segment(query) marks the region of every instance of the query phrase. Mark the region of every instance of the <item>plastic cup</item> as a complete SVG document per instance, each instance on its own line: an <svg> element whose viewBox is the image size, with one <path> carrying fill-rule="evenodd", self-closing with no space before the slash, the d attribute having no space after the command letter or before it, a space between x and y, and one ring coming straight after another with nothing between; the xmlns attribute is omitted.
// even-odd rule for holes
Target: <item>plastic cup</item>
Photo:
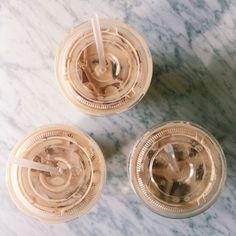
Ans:
<svg viewBox="0 0 236 236"><path fill-rule="evenodd" d="M27 136L20 142L15 147L12 151L7 166L7 185L11 198L19 209L29 216L44 222L53 223L60 223L68 221L86 214L95 204L99 198L106 178L106 169L103 154L98 146L92 138L73 127L62 125L55 125L42 128ZM12 159L29 160L32 162L41 163L42 166L57 167L59 171L50 173L45 171L37 170L20 166L13 162Z"/></svg>
<svg viewBox="0 0 236 236"><path fill-rule="evenodd" d="M122 112L127 110L132 107L140 101L147 91L151 81L153 68L151 54L146 43L139 33L127 25L119 21L110 19L100 19L100 25L106 65L101 72L100 64L92 28L90 21L83 23L69 32L57 52L55 64L56 77L63 93L68 100L88 114L95 115L103 115Z"/></svg>
<svg viewBox="0 0 236 236"><path fill-rule="evenodd" d="M143 135L143 136L136 144L130 156L128 168L129 168L129 178L134 191L151 210L163 216L174 218L187 218L201 213L207 209L215 202L223 187L225 182L227 170L225 156L217 140L207 131L201 127L192 123L180 121L175 121L162 124L153 128Z"/></svg>

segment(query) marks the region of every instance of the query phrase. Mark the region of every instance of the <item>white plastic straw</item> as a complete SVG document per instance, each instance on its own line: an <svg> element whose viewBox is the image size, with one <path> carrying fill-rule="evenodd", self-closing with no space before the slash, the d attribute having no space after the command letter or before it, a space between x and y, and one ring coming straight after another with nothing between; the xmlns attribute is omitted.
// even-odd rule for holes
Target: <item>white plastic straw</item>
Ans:
<svg viewBox="0 0 236 236"><path fill-rule="evenodd" d="M59 168L55 167L40 163L32 161L32 160L21 159L15 158L13 158L12 157L11 162L22 167L38 170L48 172L52 174L54 174L59 172Z"/></svg>
<svg viewBox="0 0 236 236"><path fill-rule="evenodd" d="M101 69L104 69L106 64L105 60L104 49L102 39L101 31L100 26L99 19L97 14L96 13L92 19L91 17L91 22L94 36L96 45L97 52L99 60L99 64Z"/></svg>
<svg viewBox="0 0 236 236"><path fill-rule="evenodd" d="M176 162L176 159L173 147L174 146L170 144L166 144L168 145L165 145L164 149L167 154L170 165L173 171L179 172L179 169Z"/></svg>

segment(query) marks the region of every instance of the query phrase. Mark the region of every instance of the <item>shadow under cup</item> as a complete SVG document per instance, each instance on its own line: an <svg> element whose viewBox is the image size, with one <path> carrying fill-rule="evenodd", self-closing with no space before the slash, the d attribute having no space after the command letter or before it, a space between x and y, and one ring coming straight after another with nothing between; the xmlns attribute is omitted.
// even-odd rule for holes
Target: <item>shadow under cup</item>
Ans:
<svg viewBox="0 0 236 236"><path fill-rule="evenodd" d="M60 88L67 99L72 103L85 112L94 115L103 115L122 112L127 110L137 104L145 94L149 88L152 76L153 67L151 54L145 41L136 31L129 26L119 21L110 19L100 19L101 32L104 50L106 65L101 71L99 63L92 27L89 21L82 24L70 31L64 40L59 49L56 56L55 67L56 75Z"/></svg>
<svg viewBox="0 0 236 236"><path fill-rule="evenodd" d="M217 140L207 131L201 127L192 123L181 121L174 121L165 123L155 127L144 134L144 135L136 144L130 156L129 163L129 178L134 191L151 210L163 216L174 218L187 218L201 213L207 209L214 203L221 191L225 183L227 168L224 154Z"/></svg>

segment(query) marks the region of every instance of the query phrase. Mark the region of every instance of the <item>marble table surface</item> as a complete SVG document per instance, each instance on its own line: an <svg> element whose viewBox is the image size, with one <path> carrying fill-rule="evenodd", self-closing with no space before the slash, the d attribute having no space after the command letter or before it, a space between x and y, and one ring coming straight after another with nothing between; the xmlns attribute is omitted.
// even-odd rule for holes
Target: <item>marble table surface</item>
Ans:
<svg viewBox="0 0 236 236"><path fill-rule="evenodd" d="M0 165L0 231L3 236L20 235L60 236L69 235L186 235L236 235L236 115L236 0L230 0L110 0L97 1L57 0L41 1L37 0L0 0ZM32 220L20 212L9 198L5 181L5 167L10 150L19 139L37 127L56 123L63 123L73 125L90 134L101 147L106 157L107 171L107 182L100 200L90 213L79 219L59 225L49 225ZM147 94L139 104L128 112L107 117L93 117L85 115L67 102L59 91L54 74L54 64L55 50L67 32L73 27L89 18L95 11L102 17L119 19L129 24L142 34L149 46L153 55L154 73L151 86ZM128 182L126 165L128 156L136 140L149 128L164 121L177 119L192 121L204 126L218 139L224 150L227 159L228 171L225 188L216 203L203 214L189 219L179 220L168 219L154 214L144 206L132 191Z"/></svg>

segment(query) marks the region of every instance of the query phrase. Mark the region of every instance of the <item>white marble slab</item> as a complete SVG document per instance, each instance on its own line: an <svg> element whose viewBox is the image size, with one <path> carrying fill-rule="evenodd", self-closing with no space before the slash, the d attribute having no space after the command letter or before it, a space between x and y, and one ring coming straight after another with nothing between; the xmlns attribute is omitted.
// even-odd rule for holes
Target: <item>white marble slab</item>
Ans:
<svg viewBox="0 0 236 236"><path fill-rule="evenodd" d="M45 1L27 0L0 0L0 170L0 229L1 235L17 235L21 236L32 235L49 236L80 235L224 235L236 235L236 160L235 156L236 130L236 0L127 0L82 1L72 0L68 1L56 0ZM59 225L48 225L32 220L21 213L10 200L5 183L5 165L10 151L14 144L27 133L40 126L54 123L64 123L76 126L93 136L103 150L106 157L108 175L107 182L101 199L89 214L78 220ZM154 66L154 73L152 85L144 99L133 109L122 114L108 117L90 117L80 112L66 101L58 89L54 75L54 58L56 49L68 30L85 20L95 11L102 17L115 18L125 21L139 31L147 41L153 54ZM174 119L181 119L195 122L203 126L213 133L222 145L226 155L228 166L228 176L225 188L217 202L206 212L193 218L184 220L170 220L154 214L144 206L131 190L128 182L126 168L127 158L136 139L148 128L161 122Z"/></svg>

